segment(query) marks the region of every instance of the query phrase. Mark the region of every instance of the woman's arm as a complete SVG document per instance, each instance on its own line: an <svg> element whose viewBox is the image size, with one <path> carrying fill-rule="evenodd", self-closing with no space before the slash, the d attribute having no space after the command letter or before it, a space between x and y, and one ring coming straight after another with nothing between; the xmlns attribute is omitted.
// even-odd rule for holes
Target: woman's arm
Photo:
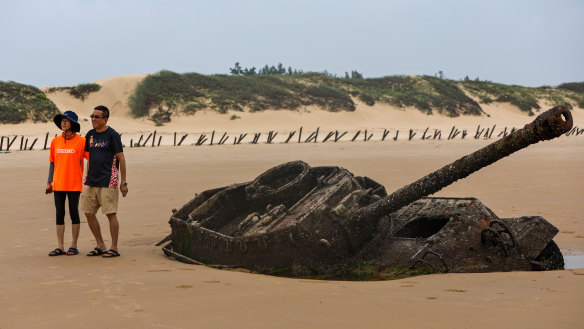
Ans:
<svg viewBox="0 0 584 329"><path fill-rule="evenodd" d="M52 184L54 172L54 162L48 162L50 163L49 168L48 179L45 193L48 194L52 193Z"/></svg>

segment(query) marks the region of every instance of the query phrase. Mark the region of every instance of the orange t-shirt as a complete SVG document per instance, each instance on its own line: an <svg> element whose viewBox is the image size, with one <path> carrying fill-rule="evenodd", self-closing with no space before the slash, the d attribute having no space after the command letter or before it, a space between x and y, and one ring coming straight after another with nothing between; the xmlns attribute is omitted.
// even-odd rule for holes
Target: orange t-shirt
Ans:
<svg viewBox="0 0 584 329"><path fill-rule="evenodd" d="M85 139L77 134L71 139L65 140L63 134L54 138L51 143L49 161L54 163L53 186L53 191L82 191L82 180L84 165L83 161L89 157L84 150L85 146Z"/></svg>

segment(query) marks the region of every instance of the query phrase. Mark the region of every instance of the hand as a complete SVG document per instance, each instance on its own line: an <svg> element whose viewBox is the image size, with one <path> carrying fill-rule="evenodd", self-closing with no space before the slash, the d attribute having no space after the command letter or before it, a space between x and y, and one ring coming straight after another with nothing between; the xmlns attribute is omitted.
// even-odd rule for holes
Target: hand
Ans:
<svg viewBox="0 0 584 329"><path fill-rule="evenodd" d="M123 197L125 197L128 192L128 188L127 185L120 185L120 190L122 194Z"/></svg>
<svg viewBox="0 0 584 329"><path fill-rule="evenodd" d="M50 182L48 182L46 188L45 194L51 194L53 192L52 187L52 183Z"/></svg>

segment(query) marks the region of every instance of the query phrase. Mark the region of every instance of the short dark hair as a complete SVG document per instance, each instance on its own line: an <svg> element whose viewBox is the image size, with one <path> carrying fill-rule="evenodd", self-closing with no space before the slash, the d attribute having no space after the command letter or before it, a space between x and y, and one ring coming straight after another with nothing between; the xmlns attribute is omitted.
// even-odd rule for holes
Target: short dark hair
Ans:
<svg viewBox="0 0 584 329"><path fill-rule="evenodd" d="M100 105L94 108L95 110L99 110L103 112L105 118L109 118L109 110L106 106Z"/></svg>

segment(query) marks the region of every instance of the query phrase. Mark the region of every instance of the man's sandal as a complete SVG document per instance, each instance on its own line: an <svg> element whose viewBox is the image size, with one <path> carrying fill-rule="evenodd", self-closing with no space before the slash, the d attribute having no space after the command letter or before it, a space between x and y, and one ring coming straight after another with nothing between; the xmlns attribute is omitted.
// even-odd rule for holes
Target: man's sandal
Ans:
<svg viewBox="0 0 584 329"><path fill-rule="evenodd" d="M93 250L86 254L88 255L85 256L99 256L104 254L105 250L102 250L97 247L96 246Z"/></svg>
<svg viewBox="0 0 584 329"><path fill-rule="evenodd" d="M59 248L57 248L55 249L48 254L50 256L56 256L65 255L66 253L63 249Z"/></svg>
<svg viewBox="0 0 584 329"><path fill-rule="evenodd" d="M105 251L102 256L102 257L107 258L117 257L121 255L116 250L112 249Z"/></svg>
<svg viewBox="0 0 584 329"><path fill-rule="evenodd" d="M78 249L74 247L70 247L67 252L67 255L78 255L79 253Z"/></svg>

